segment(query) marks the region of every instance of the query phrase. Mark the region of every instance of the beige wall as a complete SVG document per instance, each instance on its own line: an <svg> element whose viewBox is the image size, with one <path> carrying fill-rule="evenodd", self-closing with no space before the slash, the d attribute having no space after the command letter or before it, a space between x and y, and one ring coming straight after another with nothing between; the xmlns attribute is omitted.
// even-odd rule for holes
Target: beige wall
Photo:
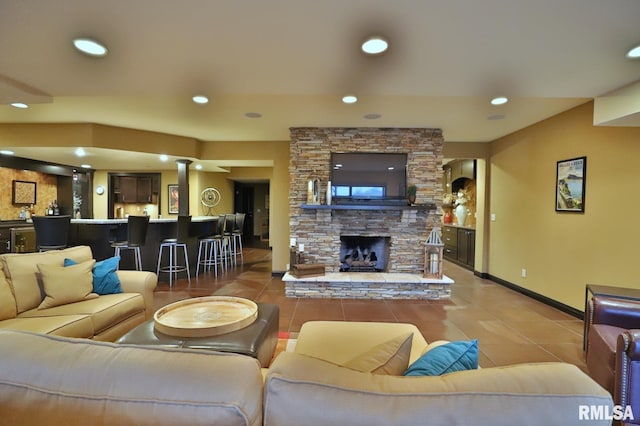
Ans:
<svg viewBox="0 0 640 426"><path fill-rule="evenodd" d="M489 222L488 263L490 274L580 310L584 310L584 291L586 283L595 283L640 288L636 268L638 234L635 218L640 210L640 199L636 198L638 178L638 161L640 157L640 128L593 127L593 102L581 106L493 142L490 164L490 194L489 213L496 214L496 222ZM556 161L582 156L587 156L585 203L585 214L555 212L555 195ZM521 268L527 268L527 278L521 278Z"/></svg>

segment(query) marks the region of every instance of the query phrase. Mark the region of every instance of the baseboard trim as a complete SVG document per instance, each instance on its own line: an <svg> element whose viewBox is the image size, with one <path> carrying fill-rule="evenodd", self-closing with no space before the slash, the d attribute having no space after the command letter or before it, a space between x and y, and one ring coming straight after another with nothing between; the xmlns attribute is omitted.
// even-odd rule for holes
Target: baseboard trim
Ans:
<svg viewBox="0 0 640 426"><path fill-rule="evenodd" d="M500 285L504 286L536 300L546 304L581 320L584 320L584 312L545 296L522 287L510 282L489 274L486 274L488 279Z"/></svg>

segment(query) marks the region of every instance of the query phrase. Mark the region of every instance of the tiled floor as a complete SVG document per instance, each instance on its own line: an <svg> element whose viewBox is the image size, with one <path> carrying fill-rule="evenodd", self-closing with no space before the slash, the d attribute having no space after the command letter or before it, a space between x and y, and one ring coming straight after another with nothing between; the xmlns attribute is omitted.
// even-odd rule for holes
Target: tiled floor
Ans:
<svg viewBox="0 0 640 426"><path fill-rule="evenodd" d="M443 272L454 280L451 299L441 301L381 300L293 299L284 297L284 285L280 278L271 276L271 252L265 249L245 248L245 263L216 276L211 273L202 274L188 286L186 279L179 279L170 290L165 276L161 276L155 299L157 308L174 301L192 297L212 295L228 295L248 298L258 302L277 303L280 308L280 331L297 333L304 322L314 320L375 321L415 323L428 341L445 340L479 339L480 365L486 367L528 362L563 361L575 364L585 370L582 348L582 321L574 317L490 281L478 278L470 272L446 261Z"/></svg>

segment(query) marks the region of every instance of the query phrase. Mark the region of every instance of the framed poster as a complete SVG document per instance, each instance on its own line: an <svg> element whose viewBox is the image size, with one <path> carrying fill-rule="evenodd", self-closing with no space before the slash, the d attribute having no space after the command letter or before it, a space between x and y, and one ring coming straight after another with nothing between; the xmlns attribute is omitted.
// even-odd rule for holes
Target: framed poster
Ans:
<svg viewBox="0 0 640 426"><path fill-rule="evenodd" d="M36 182L13 180L12 183L12 204L20 204L27 205L36 204Z"/></svg>
<svg viewBox="0 0 640 426"><path fill-rule="evenodd" d="M557 162L556 185L556 206L555 210L559 212L584 212L586 173L586 157L580 157Z"/></svg>
<svg viewBox="0 0 640 426"><path fill-rule="evenodd" d="M168 187L168 214L179 214L179 188L177 184L169 184Z"/></svg>

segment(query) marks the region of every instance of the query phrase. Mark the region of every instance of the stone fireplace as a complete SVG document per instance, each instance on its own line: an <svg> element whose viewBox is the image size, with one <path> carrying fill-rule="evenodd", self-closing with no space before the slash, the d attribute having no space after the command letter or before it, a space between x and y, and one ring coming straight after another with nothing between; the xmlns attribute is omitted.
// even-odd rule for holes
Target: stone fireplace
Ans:
<svg viewBox="0 0 640 426"><path fill-rule="evenodd" d="M341 255L341 236L382 237L388 238L386 272L422 274L424 270L424 243L431 229L441 224L442 176L442 159L443 137L440 129L420 128L291 128L290 161L289 167L290 183L289 207L290 217L290 237L305 246L303 256L306 263L325 263L327 272L339 272L343 266ZM325 193L331 173L330 168L331 154L349 152L407 153L407 184L417 186L417 204L429 203L431 207L357 205L343 206L306 206L309 180L319 179L321 193Z"/></svg>

